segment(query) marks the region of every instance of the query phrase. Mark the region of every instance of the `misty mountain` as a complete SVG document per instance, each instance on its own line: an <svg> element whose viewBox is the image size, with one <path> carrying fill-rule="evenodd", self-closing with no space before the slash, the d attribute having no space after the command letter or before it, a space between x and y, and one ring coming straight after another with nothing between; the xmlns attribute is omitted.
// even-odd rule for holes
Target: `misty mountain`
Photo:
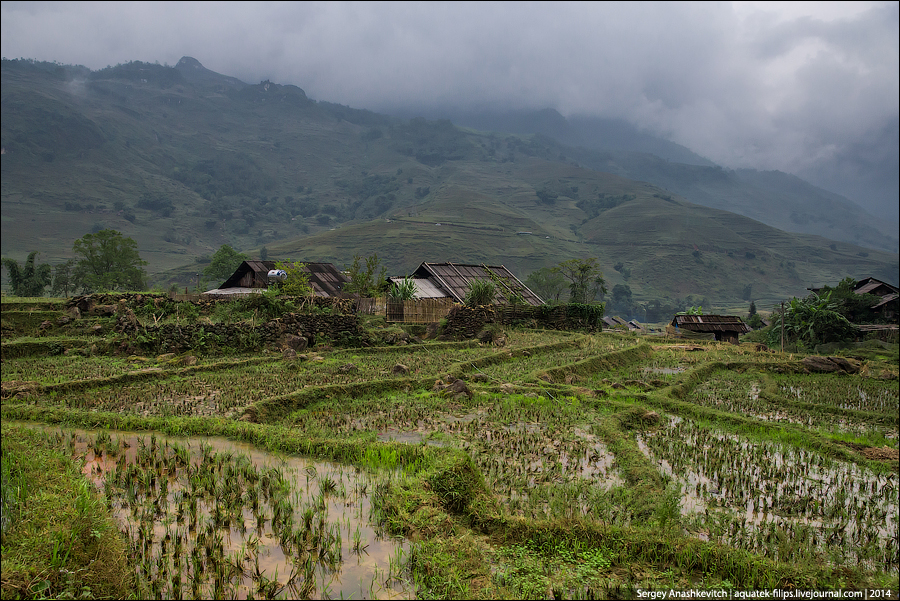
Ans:
<svg viewBox="0 0 900 601"><path fill-rule="evenodd" d="M868 213L856 203L838 194L815 186L795 176L776 171L759 171L750 169L726 170L683 146L644 132L626 121L583 116L565 117L551 109L536 111L497 111L459 112L446 109L426 113L432 118L449 118L457 125L482 130L547 136L560 145L560 153L598 170L657 185L683 196L696 204L738 213L786 231L824 236L831 239L894 252L900 248L896 225Z"/></svg>
<svg viewBox="0 0 900 601"><path fill-rule="evenodd" d="M156 285L193 285L212 253L224 243L257 257L264 247L270 257L350 263L355 254L379 253L392 273L407 273L423 260L506 264L522 275L572 257L598 257L611 284L629 285L638 299L702 293L725 302L746 299L748 289L760 300L804 293L807 286L836 282L848 275L896 279L898 255L858 244L785 232L717 207L710 208L673 188L677 185L712 204L723 195L737 207L794 203L798 217L804 215L796 201L813 192L797 178L764 177L760 180L704 164L677 163L646 152L596 150L564 144L546 134L521 134L456 127L450 120L405 119L309 98L300 86L267 81L250 84L208 70L187 56L174 67L137 61L93 71L80 67L22 60L2 62L2 255L22 260L32 249L41 251L40 261L56 263L71 257L72 242L89 232L111 227L135 239ZM549 111L536 116L546 131L574 132L570 123ZM627 127L608 127L609 135L627 136ZM846 216L845 228L862 227L851 213ZM633 147L656 142L632 135ZM665 178L665 185L650 183L652 178Z"/></svg>
<svg viewBox="0 0 900 601"><path fill-rule="evenodd" d="M574 116L567 119L554 109L546 109L535 111L501 111L497 110L463 111L448 108L428 111L414 110L397 111L392 114L406 118L422 116L432 119L448 119L458 126L480 130L519 134L540 134L553 139L563 145L597 150L648 153L672 161L689 165L716 166L712 162L700 156L683 146L644 132L623 120L588 116Z"/></svg>

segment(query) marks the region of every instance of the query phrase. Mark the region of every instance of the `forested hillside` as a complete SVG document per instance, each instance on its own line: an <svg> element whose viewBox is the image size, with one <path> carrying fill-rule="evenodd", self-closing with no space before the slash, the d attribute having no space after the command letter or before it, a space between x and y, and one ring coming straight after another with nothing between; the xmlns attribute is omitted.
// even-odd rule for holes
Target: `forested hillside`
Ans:
<svg viewBox="0 0 900 601"><path fill-rule="evenodd" d="M191 285L213 252L225 243L253 256L334 262L343 268L357 255L379 254L391 273L406 273L423 260L506 264L521 276L569 258L597 257L610 284L623 284L639 299L700 294L719 302L745 301L749 285L754 297L775 299L804 293L808 286L837 282L847 275L897 280L898 254L872 249L882 241L849 213L840 214L848 230L859 227L859 244L784 232L722 209L737 210L738 206L722 206L721 198L742 195L741 203L774 202L787 206L797 194L770 177L740 188L754 176L718 170L724 183L695 184L686 173L717 173L717 168L668 162L649 154L602 155L601 151L570 148L544 135L486 132L456 127L449 120L402 119L310 99L300 87L266 81L251 85L208 70L187 56L174 67L136 62L92 72L86 68L19 60L2 62L2 254L20 261L37 249L40 261L55 264L72 257L72 242L87 233L112 228L135 240L155 286ZM638 181L641 173L660 172L663 164L673 183L664 187ZM819 218L829 212L812 206L797 219ZM709 197L709 209L688 194L696 187ZM680 194L676 183L688 180Z"/></svg>

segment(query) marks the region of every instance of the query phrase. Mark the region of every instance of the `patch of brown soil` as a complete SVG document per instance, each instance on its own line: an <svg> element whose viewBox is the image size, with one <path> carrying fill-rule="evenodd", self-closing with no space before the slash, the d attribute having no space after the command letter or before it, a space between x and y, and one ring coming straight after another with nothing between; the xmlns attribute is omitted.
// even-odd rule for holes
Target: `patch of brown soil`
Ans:
<svg viewBox="0 0 900 601"><path fill-rule="evenodd" d="M861 450L862 452L867 459L883 461L900 460L900 450L888 447L867 447Z"/></svg>
<svg viewBox="0 0 900 601"><path fill-rule="evenodd" d="M0 389L4 398L22 392L29 392L34 390L41 386L40 382L11 380L0 383Z"/></svg>

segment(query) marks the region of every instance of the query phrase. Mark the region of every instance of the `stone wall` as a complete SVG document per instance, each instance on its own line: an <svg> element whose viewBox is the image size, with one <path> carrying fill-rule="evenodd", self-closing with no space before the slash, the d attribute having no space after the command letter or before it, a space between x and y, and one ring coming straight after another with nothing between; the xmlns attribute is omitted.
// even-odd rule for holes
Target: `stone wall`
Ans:
<svg viewBox="0 0 900 601"><path fill-rule="evenodd" d="M131 346L132 350L157 353L210 350L214 349L255 350L262 348L278 350L288 346L294 347L312 345L319 339L326 339L341 344L363 344L364 336L356 315L328 314L302 314L290 313L279 318L257 325L246 322L229 324L221 323L164 324L159 326L142 326L133 319L133 315L123 314L118 317L116 330L128 336L125 345Z"/></svg>
<svg viewBox="0 0 900 601"><path fill-rule="evenodd" d="M522 325L528 327L563 330L601 331L602 323L597 316L585 315L584 306L578 305L535 306L523 305L492 305L469 307L462 305L455 305L447 314L443 335L452 338L473 338L483 329L486 324L493 323L504 325Z"/></svg>

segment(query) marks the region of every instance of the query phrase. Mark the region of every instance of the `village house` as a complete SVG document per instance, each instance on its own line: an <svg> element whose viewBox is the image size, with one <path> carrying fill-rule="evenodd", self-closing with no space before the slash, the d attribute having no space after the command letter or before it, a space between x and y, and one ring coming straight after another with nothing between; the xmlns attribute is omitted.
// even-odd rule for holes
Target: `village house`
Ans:
<svg viewBox="0 0 900 601"><path fill-rule="evenodd" d="M452 263L433 263L423 262L409 277L416 285L415 299L450 299L459 303L463 302L473 282L481 280L493 281L497 290L495 304L508 304L517 296L524 300L525 304L539 306L544 304L543 300L527 287L510 271L504 266L494 266ZM394 277L389 279L392 283L401 281L405 278Z"/></svg>
<svg viewBox="0 0 900 601"><path fill-rule="evenodd" d="M712 334L716 341L723 341L738 344L740 335L751 331L750 327L742 321L740 317L734 316L710 315L676 315L670 325L676 335L682 331L698 334Z"/></svg>
<svg viewBox="0 0 900 601"><path fill-rule="evenodd" d="M872 294L881 297L880 301L872 307L872 310L880 313L883 318L887 320L896 320L898 315L898 298L900 298L900 288L871 277L868 277L858 281L854 289L855 294Z"/></svg>
<svg viewBox="0 0 900 601"><path fill-rule="evenodd" d="M258 293L267 289L270 283L269 278L269 272L278 269L275 261L248 260L243 262L236 270L222 285L215 289L207 291L204 295L208 297L232 297L239 295ZM309 274L309 282L316 296L323 297L340 297L345 284L349 282L349 278L331 263L302 263L303 271Z"/></svg>
<svg viewBox="0 0 900 601"><path fill-rule="evenodd" d="M853 289L854 294L869 294L877 296L882 299L871 307L873 311L877 312L887 321L896 320L898 315L898 304L900 304L900 290L898 287L872 277L866 277L855 282ZM823 289L821 288L809 288L807 289L817 294Z"/></svg>

